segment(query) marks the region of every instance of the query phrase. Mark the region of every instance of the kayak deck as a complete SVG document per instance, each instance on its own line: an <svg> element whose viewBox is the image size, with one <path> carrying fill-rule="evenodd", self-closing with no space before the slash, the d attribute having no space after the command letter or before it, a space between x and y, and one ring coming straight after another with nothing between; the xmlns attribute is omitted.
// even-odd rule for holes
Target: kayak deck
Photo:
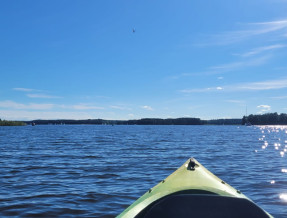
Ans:
<svg viewBox="0 0 287 218"><path fill-rule="evenodd" d="M117 217L178 217L247 217L271 217L269 214L255 204L239 191L235 189L214 175L205 168L197 161L193 157L187 161L177 170L157 185L147 192Z"/></svg>

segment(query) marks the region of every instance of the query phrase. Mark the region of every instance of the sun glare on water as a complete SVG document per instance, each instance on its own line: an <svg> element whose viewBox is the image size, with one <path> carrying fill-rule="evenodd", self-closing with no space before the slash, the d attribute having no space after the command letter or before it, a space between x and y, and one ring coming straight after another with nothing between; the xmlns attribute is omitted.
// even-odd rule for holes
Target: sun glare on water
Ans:
<svg viewBox="0 0 287 218"><path fill-rule="evenodd" d="M286 160L280 158L286 158L287 150L287 126L258 126L260 131L259 133L260 135L258 139L261 149L256 148L255 152L260 154L260 151L266 153L264 152L268 152L269 156L271 154L275 155L274 158L276 158L276 156L281 159L282 162ZM279 193L279 198L282 202L287 203L287 193ZM282 173L286 175L287 171L287 165L283 163L283 166L279 172L280 172L281 175ZM269 183L275 186L281 182L277 179L276 180L267 180ZM278 174L278 178L282 178L279 176ZM269 145L274 145L272 146Z"/></svg>
<svg viewBox="0 0 287 218"><path fill-rule="evenodd" d="M283 193L285 194L280 194L279 198L282 200L287 202L287 194Z"/></svg>
<svg viewBox="0 0 287 218"><path fill-rule="evenodd" d="M262 134L260 138L258 138L259 141L263 141L265 142L261 145L261 149L264 150L266 150L269 144L273 144L274 146L273 148L279 152L280 157L284 158L286 151L287 153L287 140L283 139L282 137L287 137L287 126L259 126L261 134ZM278 137L269 137L272 135L268 135L272 133L278 135Z"/></svg>

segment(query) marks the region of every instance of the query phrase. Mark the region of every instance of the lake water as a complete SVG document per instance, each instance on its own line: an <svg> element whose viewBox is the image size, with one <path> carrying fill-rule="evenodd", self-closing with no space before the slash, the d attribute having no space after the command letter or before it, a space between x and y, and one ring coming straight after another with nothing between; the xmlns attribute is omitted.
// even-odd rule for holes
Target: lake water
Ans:
<svg viewBox="0 0 287 218"><path fill-rule="evenodd" d="M194 157L208 169L223 180L242 192L275 217L287 217L287 127L281 126L252 127L238 126L124 126L68 125L56 126L49 125L45 126L0 127L0 185L0 216L31 217L45 216L84 217L114 217L121 212L149 189L165 178L179 167L190 157Z"/></svg>

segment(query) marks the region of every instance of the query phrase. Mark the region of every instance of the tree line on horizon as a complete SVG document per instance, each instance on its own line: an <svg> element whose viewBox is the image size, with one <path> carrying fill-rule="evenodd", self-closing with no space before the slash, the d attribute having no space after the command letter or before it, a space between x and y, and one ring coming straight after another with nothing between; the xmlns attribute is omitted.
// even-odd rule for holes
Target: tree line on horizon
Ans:
<svg viewBox="0 0 287 218"><path fill-rule="evenodd" d="M144 119L132 120L109 120L99 119L77 120L66 120L62 119L58 120L38 120L28 121L25 123L29 124L34 123L37 125L50 125L48 124L55 125L59 125L63 124L74 125L86 124L97 125L240 125L241 123L241 119L222 119L206 120L202 120L199 118L169 118L165 119L157 118L142 118Z"/></svg>
<svg viewBox="0 0 287 218"><path fill-rule="evenodd" d="M242 125L244 125L249 122L250 124L255 125L287 125L287 114L283 113L279 114L275 112L276 113L269 113L258 115L254 115L252 114L248 116L244 116L242 119Z"/></svg>
<svg viewBox="0 0 287 218"><path fill-rule="evenodd" d="M19 121L13 121L1 120L0 118L0 126L24 126L27 124L25 122Z"/></svg>
<svg viewBox="0 0 287 218"><path fill-rule="evenodd" d="M202 120L199 118L169 118L165 119L157 118L146 118L135 120L109 120L99 119L77 120L34 120L26 123L28 124L33 122L38 125L45 124L82 124L105 125L244 125L248 122L254 125L287 125L287 114L283 113L280 114L276 113L266 113L266 114L245 116L241 119L220 119Z"/></svg>
<svg viewBox="0 0 287 218"><path fill-rule="evenodd" d="M98 119L76 120L69 119L49 120L43 120L21 121L14 121L0 120L0 126L19 126L30 125L33 123L37 125L50 125L48 124L57 125L65 124L72 125L88 124L93 125L244 125L248 123L255 125L287 125L287 114L283 113L280 114L276 113L265 113L267 114L256 115L250 114L252 115L245 116L241 119L222 119L202 120L199 118L169 118L165 119L155 118L146 118L135 120L110 120Z"/></svg>

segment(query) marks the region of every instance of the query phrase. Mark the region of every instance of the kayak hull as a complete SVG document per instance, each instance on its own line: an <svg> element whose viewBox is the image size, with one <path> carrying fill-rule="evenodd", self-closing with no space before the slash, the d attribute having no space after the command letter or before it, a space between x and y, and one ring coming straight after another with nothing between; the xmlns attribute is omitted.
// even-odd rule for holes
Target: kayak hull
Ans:
<svg viewBox="0 0 287 218"><path fill-rule="evenodd" d="M182 166L164 180L149 190L141 197L119 215L118 217L159 217L186 217L192 215L192 217L237 217L251 215L248 217L273 217L264 211L238 190L235 189L217 177L201 165L198 161L192 158L185 162ZM240 214L239 211L247 212L248 214Z"/></svg>

